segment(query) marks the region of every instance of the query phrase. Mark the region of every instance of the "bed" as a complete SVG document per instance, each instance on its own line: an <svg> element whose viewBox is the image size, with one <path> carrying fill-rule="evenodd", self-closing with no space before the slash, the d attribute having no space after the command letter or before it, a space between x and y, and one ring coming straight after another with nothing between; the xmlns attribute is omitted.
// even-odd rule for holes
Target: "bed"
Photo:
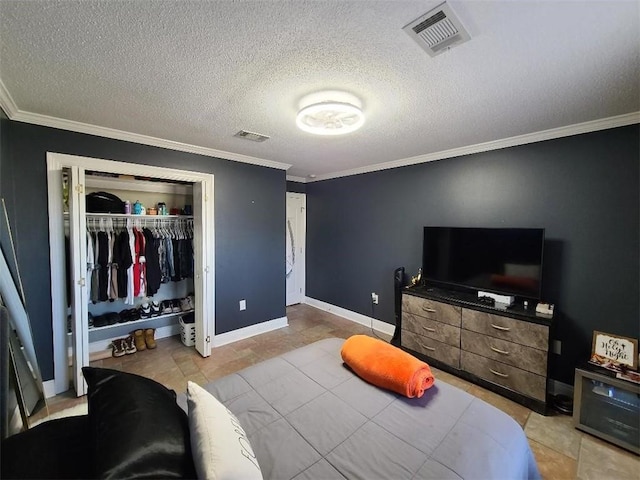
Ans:
<svg viewBox="0 0 640 480"><path fill-rule="evenodd" d="M323 340L265 361L210 383L204 387L237 416L250 441L265 479L450 479L531 479L540 477L535 460L523 430L510 416L481 400L451 385L438 381L420 398L410 399L372 385L362 380L343 364L340 352L344 339L331 338ZM178 403L186 412L188 399L184 394L178 396Z"/></svg>
<svg viewBox="0 0 640 480"><path fill-rule="evenodd" d="M479 399L439 380L419 398L408 398L365 382L344 365L340 352L345 339L330 338L297 349L201 386L189 383L188 395L178 394L151 379L115 370L86 367L82 369L88 384L88 415L51 420L2 441L0 478L196 478L237 479L294 480L339 479L536 479L540 476L524 432L510 416Z"/></svg>

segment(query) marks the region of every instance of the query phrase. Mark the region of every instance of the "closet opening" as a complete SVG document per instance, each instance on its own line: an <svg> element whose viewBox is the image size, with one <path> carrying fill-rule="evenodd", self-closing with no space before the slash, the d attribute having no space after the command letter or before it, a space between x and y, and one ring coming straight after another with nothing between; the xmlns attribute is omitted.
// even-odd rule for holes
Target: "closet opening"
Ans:
<svg viewBox="0 0 640 480"><path fill-rule="evenodd" d="M124 357L146 349L156 349L158 339L178 335L184 348L195 348L203 356L210 355L214 329L213 238L213 175L56 154L48 154L52 288L52 314L54 334L55 393L66 391L72 382L78 396L87 393L81 367L111 356ZM55 221L56 210L61 221Z"/></svg>
<svg viewBox="0 0 640 480"><path fill-rule="evenodd" d="M181 334L187 347L195 346L194 281L193 218L193 185L186 182L169 182L156 179L135 177L131 178L90 171L86 171L85 178L87 253L87 270L89 341L89 362L107 357L129 355L140 349L156 348L155 339ZM182 336L182 330L189 332Z"/></svg>

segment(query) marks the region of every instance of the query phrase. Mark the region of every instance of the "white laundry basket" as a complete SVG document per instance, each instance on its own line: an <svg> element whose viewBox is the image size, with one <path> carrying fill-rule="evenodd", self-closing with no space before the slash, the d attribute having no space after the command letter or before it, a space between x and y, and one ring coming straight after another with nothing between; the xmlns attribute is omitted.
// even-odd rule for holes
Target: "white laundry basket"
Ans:
<svg viewBox="0 0 640 480"><path fill-rule="evenodd" d="M195 345L195 335L196 337L195 328L195 323L185 323L181 315L179 321L181 328L181 339L183 344L188 347L191 347Z"/></svg>

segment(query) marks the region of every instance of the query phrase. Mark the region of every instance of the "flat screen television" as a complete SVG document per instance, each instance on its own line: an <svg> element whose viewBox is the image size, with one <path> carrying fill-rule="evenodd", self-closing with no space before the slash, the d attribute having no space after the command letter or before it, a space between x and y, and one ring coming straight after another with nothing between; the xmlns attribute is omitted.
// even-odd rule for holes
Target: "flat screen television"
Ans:
<svg viewBox="0 0 640 480"><path fill-rule="evenodd" d="M483 291L504 295L540 299L543 260L544 228L474 228L427 226L424 229L423 258L423 277L426 286Z"/></svg>

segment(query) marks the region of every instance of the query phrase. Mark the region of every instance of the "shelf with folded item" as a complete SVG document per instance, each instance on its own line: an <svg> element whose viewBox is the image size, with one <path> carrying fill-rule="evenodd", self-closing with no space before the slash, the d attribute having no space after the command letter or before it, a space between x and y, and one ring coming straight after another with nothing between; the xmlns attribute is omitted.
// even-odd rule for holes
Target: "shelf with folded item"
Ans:
<svg viewBox="0 0 640 480"><path fill-rule="evenodd" d="M193 309L183 311L167 313L162 314L139 319L121 322L117 322L112 324L107 325L98 327L92 326L89 327L89 333L99 331L115 328L121 327L127 325L133 325L165 318L176 317L190 313L195 311Z"/></svg>

